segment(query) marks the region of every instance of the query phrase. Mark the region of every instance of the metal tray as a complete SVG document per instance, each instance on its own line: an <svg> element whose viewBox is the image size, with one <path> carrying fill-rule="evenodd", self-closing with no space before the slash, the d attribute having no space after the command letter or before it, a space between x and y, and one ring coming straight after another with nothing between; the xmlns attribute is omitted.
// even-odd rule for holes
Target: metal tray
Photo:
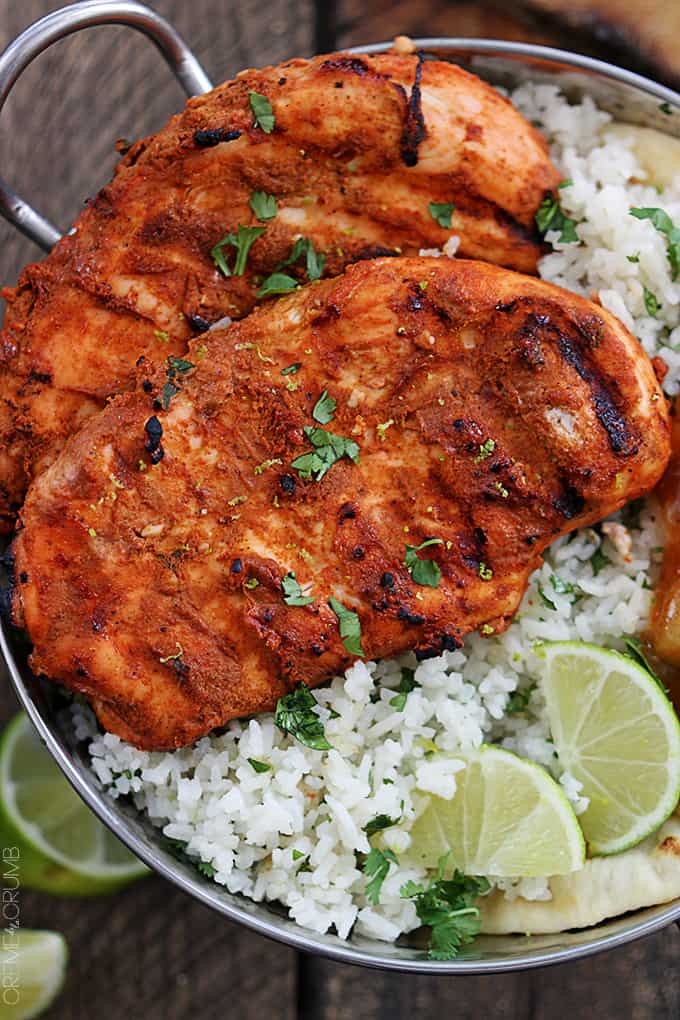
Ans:
<svg viewBox="0 0 680 1020"><path fill-rule="evenodd" d="M304 951L375 968L436 975L482 973L517 970L572 960L623 944L680 921L680 901L638 911L589 929L546 936L482 936L452 962L428 961L422 940L417 933L390 944L354 935L347 943L330 934L320 936L293 923L280 905L252 902L211 882L161 848L159 830L129 804L111 799L90 769L85 749L76 743L56 687L33 677L27 667L25 639L5 623L0 623L0 645L15 691L45 744L76 791L110 829L150 867L217 912L260 933ZM419 49L463 66L496 85L512 87L527 80L555 83L573 100L588 95L620 121L653 127L680 137L680 94L648 79L600 61L553 48L492 40L428 38L415 40ZM200 94L213 87L199 63L170 24L149 8L132 0L86 0L53 13L26 29L0 57L0 110L20 73L40 52L68 34L96 25L121 24L145 33L157 47L189 96ZM0 180L0 214L47 251L59 240L59 231ZM390 42L353 48L353 53L376 53L390 48ZM665 103L679 113L673 118L659 109Z"/></svg>

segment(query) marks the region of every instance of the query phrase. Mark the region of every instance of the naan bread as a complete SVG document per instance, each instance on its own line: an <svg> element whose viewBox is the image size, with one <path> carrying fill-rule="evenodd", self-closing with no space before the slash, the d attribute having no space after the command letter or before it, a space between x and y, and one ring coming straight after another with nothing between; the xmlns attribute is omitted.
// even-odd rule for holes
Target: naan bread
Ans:
<svg viewBox="0 0 680 1020"><path fill-rule="evenodd" d="M680 814L676 813L654 834L634 848L617 855L589 859L581 870L570 875L554 877L549 881L553 899L547 901L507 900L502 892L496 891L479 901L482 918L482 932L486 934L506 934L517 933L548 934L593 926L609 918L642 908L665 903L680 897Z"/></svg>

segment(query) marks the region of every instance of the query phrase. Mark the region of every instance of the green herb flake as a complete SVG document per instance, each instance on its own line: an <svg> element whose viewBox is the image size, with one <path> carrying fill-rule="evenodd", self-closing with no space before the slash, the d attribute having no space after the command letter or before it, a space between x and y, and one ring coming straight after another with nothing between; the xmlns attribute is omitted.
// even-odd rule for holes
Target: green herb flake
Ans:
<svg viewBox="0 0 680 1020"><path fill-rule="evenodd" d="M660 678L651 666L643 649L642 643L638 638L632 637L624 638L624 644L626 648L626 655L632 659L652 677L663 691L667 694L670 693Z"/></svg>
<svg viewBox="0 0 680 1020"><path fill-rule="evenodd" d="M555 574L551 574L550 578L550 582L554 590L558 594L572 594L577 590L575 585L570 582L566 582L562 578Z"/></svg>
<svg viewBox="0 0 680 1020"><path fill-rule="evenodd" d="M208 879L213 879L217 872L214 866L206 861L199 860L195 862L195 867L198 872Z"/></svg>
<svg viewBox="0 0 680 1020"><path fill-rule="evenodd" d="M505 713L510 715L523 713L527 710L534 690L536 685L532 684L530 686L518 689L510 694L505 709Z"/></svg>
<svg viewBox="0 0 680 1020"><path fill-rule="evenodd" d="M249 200L249 205L256 218L261 222L267 222L275 218L278 210L277 202L274 196L258 190L252 193Z"/></svg>
<svg viewBox="0 0 680 1020"><path fill-rule="evenodd" d="M448 854L440 859L438 871L427 886L411 881L404 884L400 892L402 898L414 900L420 922L432 929L428 957L437 960L454 959L461 947L472 942L480 930L480 913L476 903L477 896L486 894L490 888L489 882L484 878L467 877L456 869L449 880L444 877Z"/></svg>
<svg viewBox="0 0 680 1020"><path fill-rule="evenodd" d="M494 452L496 444L492 438L487 438L484 443L479 445L479 452L474 459L474 463L478 463L489 457Z"/></svg>
<svg viewBox="0 0 680 1020"><path fill-rule="evenodd" d="M258 579L253 577L244 582L244 587L249 590L253 590L259 587L260 581L259 583Z"/></svg>
<svg viewBox="0 0 680 1020"><path fill-rule="evenodd" d="M264 773L272 770L271 764L252 758L247 758L248 762L256 773Z"/></svg>
<svg viewBox="0 0 680 1020"><path fill-rule="evenodd" d="M302 744L316 750L329 750L331 746L325 736L323 723L316 713L317 703L312 693L304 684L300 684L296 689L278 700L275 712L275 723L283 732L288 733Z"/></svg>
<svg viewBox="0 0 680 1020"><path fill-rule="evenodd" d="M301 478L320 481L331 467L343 457L347 457L356 465L359 461L359 446L352 440L339 436L320 428L305 426L304 434L314 448L313 451L303 454L291 462L291 467L297 470Z"/></svg>
<svg viewBox="0 0 680 1020"><path fill-rule="evenodd" d="M255 475L260 475L262 474L273 466L278 465L282 465L283 461L279 458L271 458L262 462L253 469Z"/></svg>
<svg viewBox="0 0 680 1020"><path fill-rule="evenodd" d="M400 712L404 710L408 695L412 691L421 686L414 678L414 670L403 667L399 687L395 696L390 699L389 703L395 710Z"/></svg>
<svg viewBox="0 0 680 1020"><path fill-rule="evenodd" d="M315 601L314 596L303 596L301 588L297 580L294 572L290 572L282 578L282 586L284 594L284 601L287 605L296 607L309 605Z"/></svg>
<svg viewBox="0 0 680 1020"><path fill-rule="evenodd" d="M170 340L170 336L167 332L157 329L154 332L154 336L159 340L166 343Z"/></svg>
<svg viewBox="0 0 680 1020"><path fill-rule="evenodd" d="M380 442L384 442L386 437L386 433L389 428L395 423L393 419L389 419L387 422L376 424L376 433Z"/></svg>
<svg viewBox="0 0 680 1020"><path fill-rule="evenodd" d="M161 405L164 410L168 410L172 399L180 391L180 387L176 386L173 382L168 381L163 386L161 392Z"/></svg>
<svg viewBox="0 0 680 1020"><path fill-rule="evenodd" d="M540 597L543 602L549 609L553 611L557 611L557 607L553 601L547 596L544 589L540 583L538 586L538 593Z"/></svg>
<svg viewBox="0 0 680 1020"><path fill-rule="evenodd" d="M451 229L452 225L452 214L455 208L454 203L440 203L430 202L428 206L429 213L439 226L445 229Z"/></svg>
<svg viewBox="0 0 680 1020"><path fill-rule="evenodd" d="M358 614L354 611L348 609L332 596L328 601L330 607L338 619L341 640L346 651L351 655L365 657L361 644L361 624Z"/></svg>
<svg viewBox="0 0 680 1020"><path fill-rule="evenodd" d="M673 110L668 102L664 102L659 105L659 111L669 116L673 114Z"/></svg>
<svg viewBox="0 0 680 1020"><path fill-rule="evenodd" d="M576 221L565 215L561 208L559 199L551 194L546 194L535 216L536 225L540 233L545 236L549 231L560 231L559 243L579 243L580 239L576 231ZM558 187L563 188L570 185L572 181L565 181Z"/></svg>
<svg viewBox="0 0 680 1020"><path fill-rule="evenodd" d="M398 824L400 818L392 818L385 814L379 814L370 820L363 826L363 830L369 839L379 832Z"/></svg>
<svg viewBox="0 0 680 1020"><path fill-rule="evenodd" d="M420 280L418 285L420 290L424 292L427 289L428 285L428 281L422 280Z"/></svg>
<svg viewBox="0 0 680 1020"><path fill-rule="evenodd" d="M599 545L590 558L589 562L590 562L594 576L598 575L602 569L610 563L610 561Z"/></svg>
<svg viewBox="0 0 680 1020"><path fill-rule="evenodd" d="M248 498L246 495L238 495L226 502L229 507L233 507L237 506L246 502Z"/></svg>
<svg viewBox="0 0 680 1020"><path fill-rule="evenodd" d="M93 538L97 536L97 531L93 527L89 527L88 530L88 535Z"/></svg>
<svg viewBox="0 0 680 1020"><path fill-rule="evenodd" d="M479 563L478 573L480 578L485 581L490 581L493 577L493 572L492 568L488 567L483 561Z"/></svg>
<svg viewBox="0 0 680 1020"><path fill-rule="evenodd" d="M640 220L649 220L657 231L665 236L667 240L667 257L671 270L672 281L676 280L680 271L680 230L676 227L668 214L662 208L652 207L637 208L633 207L629 211L631 215Z"/></svg>
<svg viewBox="0 0 680 1020"><path fill-rule="evenodd" d="M292 857L293 861L303 860L306 855L302 852L294 848L292 851Z"/></svg>
<svg viewBox="0 0 680 1020"><path fill-rule="evenodd" d="M333 420L337 404L335 399L329 395L325 388L321 395L318 399L313 409L312 414L313 419L321 424L328 424Z"/></svg>
<svg viewBox="0 0 680 1020"><path fill-rule="evenodd" d="M222 272L225 277L240 276L244 274L249 252L253 244L267 229L263 226L246 227L239 223L236 234L231 233L224 236L211 250L210 254L217 268ZM236 257L233 271L228 268L224 251L227 246L235 247L236 251Z"/></svg>
<svg viewBox="0 0 680 1020"><path fill-rule="evenodd" d="M497 481L495 484L495 487L503 499L507 499L509 496L509 492L501 482Z"/></svg>
<svg viewBox="0 0 680 1020"><path fill-rule="evenodd" d="M297 373L302 366L301 362L292 363L292 364L281 370L281 375L285 376Z"/></svg>
<svg viewBox="0 0 680 1020"><path fill-rule="evenodd" d="M655 318L660 307L657 297L654 293L645 286L643 286L643 291L644 305L648 315Z"/></svg>
<svg viewBox="0 0 680 1020"><path fill-rule="evenodd" d="M365 892L370 903L375 907L379 904L382 886L392 864L398 865L398 859L391 849L381 850L373 847L365 859L363 866L363 873L369 880L366 885Z"/></svg>
<svg viewBox="0 0 680 1020"><path fill-rule="evenodd" d="M273 131L275 124L275 117L271 103L267 97L254 91L250 91L248 95L250 107L255 119L255 125L260 127L265 134L269 134Z"/></svg>
<svg viewBox="0 0 680 1020"><path fill-rule="evenodd" d="M317 281L322 275L325 264L325 256L316 252L313 242L310 238L298 238L295 242L288 257L275 268L278 270L292 266L304 255L306 272L309 282Z"/></svg>
<svg viewBox="0 0 680 1020"><path fill-rule="evenodd" d="M639 264L640 256L639 252L634 253L636 254L626 256L627 261L633 264Z"/></svg>
<svg viewBox="0 0 680 1020"><path fill-rule="evenodd" d="M277 295L281 295L293 292L298 288L299 284L293 277L283 273L275 272L265 279L263 283L256 292L256 298L260 299L268 296Z"/></svg>
<svg viewBox="0 0 680 1020"><path fill-rule="evenodd" d="M429 538L417 546L406 544L405 549L405 565L415 583L434 588L438 588L441 578L441 570L438 564L432 560L421 560L416 554L427 547L444 544L442 538Z"/></svg>

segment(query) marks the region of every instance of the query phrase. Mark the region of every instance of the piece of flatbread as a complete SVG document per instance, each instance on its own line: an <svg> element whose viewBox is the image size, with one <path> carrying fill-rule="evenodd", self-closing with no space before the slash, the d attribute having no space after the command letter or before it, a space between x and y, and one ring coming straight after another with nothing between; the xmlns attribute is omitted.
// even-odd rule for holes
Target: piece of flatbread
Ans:
<svg viewBox="0 0 680 1020"><path fill-rule="evenodd" d="M510 902L501 891L495 891L479 901L482 918L482 932L488 934L506 934L517 933L548 934L594 926L606 919L638 909L668 902L680 897L680 816L676 813L654 834L634 848L616 855L590 859L579 872L550 879L551 901L529 901L520 897Z"/></svg>

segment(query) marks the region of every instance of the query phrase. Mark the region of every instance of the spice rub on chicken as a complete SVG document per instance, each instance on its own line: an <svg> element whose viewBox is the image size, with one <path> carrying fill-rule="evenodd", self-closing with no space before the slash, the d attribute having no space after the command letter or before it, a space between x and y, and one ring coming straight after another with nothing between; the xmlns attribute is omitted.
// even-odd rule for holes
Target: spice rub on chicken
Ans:
<svg viewBox="0 0 680 1020"><path fill-rule="evenodd" d="M10 529L30 478L51 461L67 437L112 394L133 388L136 361L162 362L167 354L182 354L188 339L225 315L238 318L250 311L255 302L321 275L333 276L358 259L443 246L454 235L460 239L459 253L534 273L540 246L533 219L545 192L560 181L542 138L505 98L479 79L450 64L395 52L374 56L323 56L243 73L204 96L196 98L157 135L134 144L118 166L113 179L77 218L75 233L66 236L42 264L28 266L15 289L5 291L9 306L0 342L0 530Z"/></svg>
<svg viewBox="0 0 680 1020"><path fill-rule="evenodd" d="M15 543L14 615L33 640L32 668L90 697L104 727L145 748L168 748L189 742L232 718L273 708L278 698L300 682L314 687L345 668L359 655L378 660L414 648L421 659L455 647L474 628L489 634L507 626L544 548L557 536L602 517L655 485L669 457L668 410L645 352L619 321L587 300L541 281L474 261L416 258L362 262L337 279L319 282L193 342L185 358L169 357L166 370L136 392L119 396L77 434L30 490Z"/></svg>

